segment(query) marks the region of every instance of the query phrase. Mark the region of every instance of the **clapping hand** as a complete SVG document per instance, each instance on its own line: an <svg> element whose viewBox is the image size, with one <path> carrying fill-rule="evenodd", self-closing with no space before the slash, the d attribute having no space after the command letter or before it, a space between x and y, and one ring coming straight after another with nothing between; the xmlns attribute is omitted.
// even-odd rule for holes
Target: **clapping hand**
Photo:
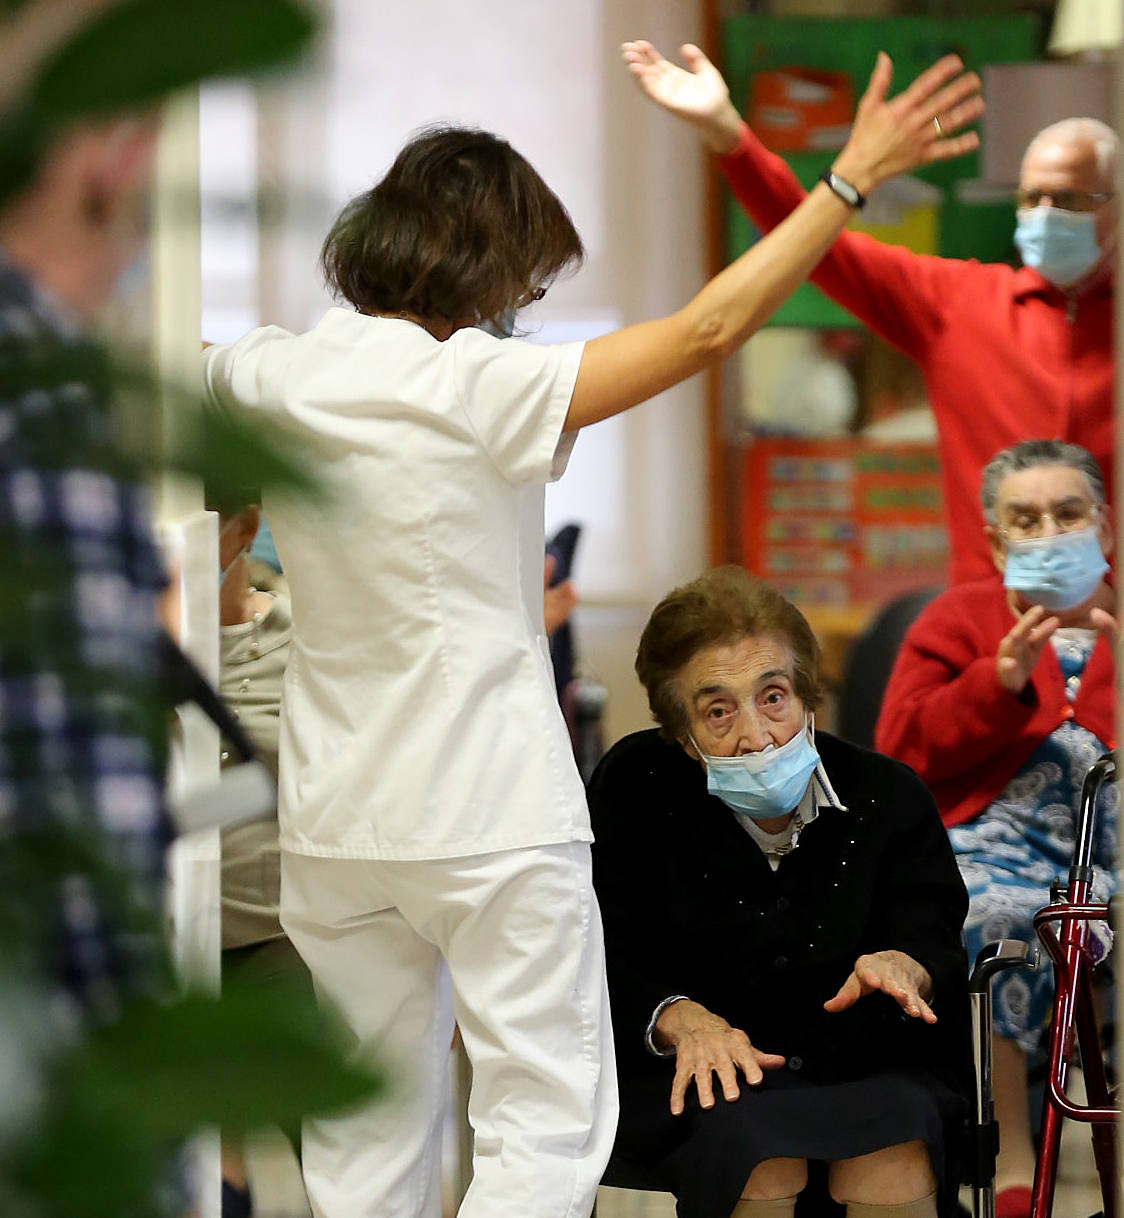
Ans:
<svg viewBox="0 0 1124 1218"><path fill-rule="evenodd" d="M1114 652L1118 649L1120 641L1120 630L1118 618L1101 608L1095 608L1090 611L1090 618L1094 627L1107 638Z"/></svg>
<svg viewBox="0 0 1124 1218"><path fill-rule="evenodd" d="M1050 615L1042 606L1035 605L1026 611L1001 641L996 655L996 675L1001 686L1017 698L1023 692L1048 641L1060 625L1058 617ZM1103 614L1114 625L1110 615Z"/></svg>

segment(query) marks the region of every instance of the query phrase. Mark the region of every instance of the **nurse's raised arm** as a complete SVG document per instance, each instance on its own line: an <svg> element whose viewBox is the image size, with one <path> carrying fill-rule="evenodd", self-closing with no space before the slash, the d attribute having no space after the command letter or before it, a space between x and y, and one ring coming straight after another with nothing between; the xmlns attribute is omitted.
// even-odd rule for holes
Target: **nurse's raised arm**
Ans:
<svg viewBox="0 0 1124 1218"><path fill-rule="evenodd" d="M944 57L893 99L887 99L893 70L888 56L880 53L868 87L859 103L851 137L831 167L832 184L821 181L785 221L714 278L685 307L664 318L632 326L586 343L565 427L572 431L616 414L646 400L727 355L746 341L813 270L852 214L874 187L901 172L966 153L979 146L976 133L956 134L984 111L977 75L965 72L957 56Z"/></svg>

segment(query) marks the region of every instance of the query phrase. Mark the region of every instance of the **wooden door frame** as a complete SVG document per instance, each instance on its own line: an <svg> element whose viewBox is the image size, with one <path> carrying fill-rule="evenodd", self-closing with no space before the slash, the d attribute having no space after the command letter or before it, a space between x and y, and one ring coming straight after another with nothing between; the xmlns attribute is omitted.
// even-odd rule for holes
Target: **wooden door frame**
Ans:
<svg viewBox="0 0 1124 1218"><path fill-rule="evenodd" d="M708 565L713 566L740 559L738 516L738 479L735 464L737 446L727 442L725 420L726 408L727 362L711 364L705 372L706 458L706 528ZM708 279L718 274L726 265L723 179L712 157L708 153L706 162L704 219L705 269ZM721 0L701 0L702 48L721 69Z"/></svg>

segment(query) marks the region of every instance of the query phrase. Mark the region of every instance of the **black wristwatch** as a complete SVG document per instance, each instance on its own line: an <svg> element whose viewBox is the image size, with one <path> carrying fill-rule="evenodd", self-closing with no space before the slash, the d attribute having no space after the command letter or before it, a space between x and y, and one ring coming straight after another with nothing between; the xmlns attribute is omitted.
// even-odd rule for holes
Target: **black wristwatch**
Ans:
<svg viewBox="0 0 1124 1218"><path fill-rule="evenodd" d="M866 197L853 185L833 172L829 166L820 176L820 180L828 186L830 190L851 207L862 210L867 201Z"/></svg>

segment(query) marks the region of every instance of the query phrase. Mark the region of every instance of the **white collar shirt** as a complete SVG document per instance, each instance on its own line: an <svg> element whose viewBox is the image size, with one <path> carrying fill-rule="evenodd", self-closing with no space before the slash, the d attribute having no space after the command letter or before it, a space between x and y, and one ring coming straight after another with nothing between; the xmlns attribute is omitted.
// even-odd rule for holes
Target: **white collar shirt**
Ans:
<svg viewBox="0 0 1124 1218"><path fill-rule="evenodd" d="M792 818L779 833L773 834L767 832L748 816L736 816L737 821L763 852L772 870L778 870L781 858L798 847L802 831L818 818L821 810L847 811L835 792L821 761L816 767Z"/></svg>
<svg viewBox="0 0 1124 1218"><path fill-rule="evenodd" d="M325 857L407 859L451 857L592 838L584 794L555 692L543 622L544 484L562 475L574 437L563 430L584 344L542 346L463 329L441 343L410 321L366 316L336 308L305 335L268 327L204 353L205 382L212 402L267 410L300 435L325 478L333 501L324 509L279 498L266 507L292 595L294 642L282 702L279 811L283 849Z"/></svg>

